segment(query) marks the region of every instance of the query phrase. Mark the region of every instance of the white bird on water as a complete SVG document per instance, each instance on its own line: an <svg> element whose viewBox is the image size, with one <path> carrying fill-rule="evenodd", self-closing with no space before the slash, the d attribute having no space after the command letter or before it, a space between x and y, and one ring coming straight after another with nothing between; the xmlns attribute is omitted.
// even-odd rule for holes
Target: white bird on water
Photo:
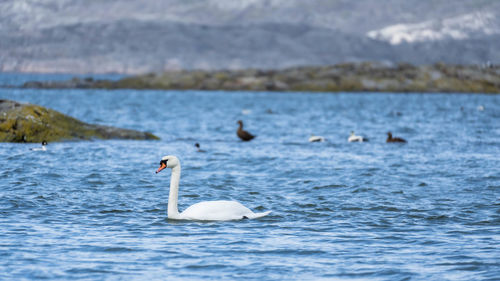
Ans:
<svg viewBox="0 0 500 281"><path fill-rule="evenodd" d="M156 172L157 173L168 167L172 169L168 202L168 210L167 214L169 219L186 220L215 221L221 221L245 219L253 219L263 217L269 214L272 211L268 211L260 213L255 213L240 203L235 201L206 201L197 203L189 207L181 213L179 213L177 204L178 202L178 194L181 169L180 162L176 156L163 156L160 162L160 166Z"/></svg>
<svg viewBox="0 0 500 281"><path fill-rule="evenodd" d="M45 140L41 142L42 146L40 147L35 148L31 148L32 151L46 151L47 149L46 147L47 143Z"/></svg>
<svg viewBox="0 0 500 281"><path fill-rule="evenodd" d="M309 142L323 142L325 141L324 137L320 136L315 136L314 134L310 134L312 135L309 138Z"/></svg>
<svg viewBox="0 0 500 281"><path fill-rule="evenodd" d="M348 139L348 142L365 142L369 140L365 138L364 137L355 135L354 131L351 131L351 133Z"/></svg>

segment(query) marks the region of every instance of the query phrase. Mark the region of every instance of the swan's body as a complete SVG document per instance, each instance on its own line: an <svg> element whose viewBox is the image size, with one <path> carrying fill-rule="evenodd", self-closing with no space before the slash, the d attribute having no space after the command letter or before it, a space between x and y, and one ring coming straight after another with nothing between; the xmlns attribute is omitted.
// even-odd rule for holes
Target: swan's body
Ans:
<svg viewBox="0 0 500 281"><path fill-rule="evenodd" d="M179 215L180 219L197 220L209 220L213 221L222 220L237 220L246 218L250 219L262 217L270 213L269 212L259 213L254 213L249 209L238 202L234 201L203 201L195 204L189 207L180 214Z"/></svg>
<svg viewBox="0 0 500 281"><path fill-rule="evenodd" d="M348 142L361 142L368 141L368 139L364 138L365 137L355 135L353 131L352 131L348 139Z"/></svg>
<svg viewBox="0 0 500 281"><path fill-rule="evenodd" d="M324 137L312 135L309 138L309 142L324 142L325 138L324 140Z"/></svg>
<svg viewBox="0 0 500 281"><path fill-rule="evenodd" d="M157 173L166 168L171 168L172 170L168 203L168 218L172 219L187 220L216 221L221 221L259 218L267 215L271 212L255 213L238 202L234 201L206 201L195 204L189 207L184 212L179 213L177 205L178 201L178 193L181 169L179 160L174 156L164 156L160 163L160 167L157 171Z"/></svg>

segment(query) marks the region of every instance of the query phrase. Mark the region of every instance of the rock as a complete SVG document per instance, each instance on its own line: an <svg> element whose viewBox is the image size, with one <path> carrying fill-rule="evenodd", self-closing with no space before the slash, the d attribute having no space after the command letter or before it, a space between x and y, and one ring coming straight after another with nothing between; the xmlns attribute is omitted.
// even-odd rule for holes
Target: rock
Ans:
<svg viewBox="0 0 500 281"><path fill-rule="evenodd" d="M405 62L394 66L377 63L363 62L365 63L349 63L327 66L294 67L280 70L258 70L254 69L238 70L200 71L176 71L166 72L156 75L149 74L127 77L117 81L72 79L67 81L45 82L27 82L21 87L28 88L88 88L121 89L209 90L226 90L230 91L239 90L262 91L316 91L327 92L350 91L413 92L439 92L500 93L500 66L491 66L487 68L483 68L473 65L450 65L442 64L414 66Z"/></svg>
<svg viewBox="0 0 500 281"><path fill-rule="evenodd" d="M100 125L96 125L85 123L76 119L53 110L45 108L41 106L30 104L23 104L9 100L0 100L0 142L32 142L37 143L45 140L49 142L102 139L122 139L145 140L158 140L159 138L151 133Z"/></svg>

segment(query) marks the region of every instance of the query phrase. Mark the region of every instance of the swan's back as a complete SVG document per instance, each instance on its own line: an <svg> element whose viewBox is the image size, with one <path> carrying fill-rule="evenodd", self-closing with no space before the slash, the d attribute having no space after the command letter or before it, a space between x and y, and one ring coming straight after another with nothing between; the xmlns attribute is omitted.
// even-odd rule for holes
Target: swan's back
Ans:
<svg viewBox="0 0 500 281"><path fill-rule="evenodd" d="M197 203L189 207L183 212L180 215L180 219L197 220L215 221L226 220L237 220L245 218L251 219L256 218L262 217L270 213L270 211L261 213L255 213L240 203L235 201L206 201Z"/></svg>

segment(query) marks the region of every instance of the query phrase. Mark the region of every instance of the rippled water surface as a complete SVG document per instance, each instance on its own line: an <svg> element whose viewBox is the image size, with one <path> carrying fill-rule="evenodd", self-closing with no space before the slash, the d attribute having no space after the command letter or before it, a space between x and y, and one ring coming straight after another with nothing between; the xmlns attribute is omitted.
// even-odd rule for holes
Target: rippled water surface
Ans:
<svg viewBox="0 0 500 281"><path fill-rule="evenodd" d="M280 279L313 280L349 279L388 280L499 280L500 270L500 96L488 95L422 94L349 94L212 92L68 90L28 90L0 89L0 97L43 105L88 122L149 131L161 137L162 141L105 141L49 143L47 151L29 151L38 144L0 144L0 280L60 279L65 280L233 280L271 280ZM182 163L179 205L180 211L201 200L236 200L255 211L273 210L270 215L261 219L224 222L171 221L166 216L170 170L154 175L161 157L170 154L177 155ZM235 132L239 118L245 122L245 128L258 136L246 144L238 140ZM385 144L385 134L388 130L408 140L407 144ZM347 143L350 130L371 139L366 143ZM310 133L326 137L325 143L308 143ZM197 141L207 153L198 153L193 146Z"/></svg>

